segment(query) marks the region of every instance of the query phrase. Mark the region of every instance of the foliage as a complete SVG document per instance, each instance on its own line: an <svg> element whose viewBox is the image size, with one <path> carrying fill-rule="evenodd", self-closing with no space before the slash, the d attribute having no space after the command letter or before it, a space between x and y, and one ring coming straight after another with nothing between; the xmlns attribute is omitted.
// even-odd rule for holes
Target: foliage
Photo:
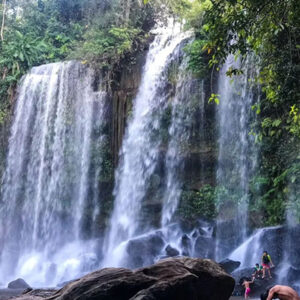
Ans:
<svg viewBox="0 0 300 300"><path fill-rule="evenodd" d="M0 83L0 97L1 123L5 122L10 108L10 105L13 100L15 87L19 79L33 66L52 61L66 57L71 40L75 38L81 31L81 27L72 23L68 24L58 22L58 10L53 8L50 1L26 2L14 3L14 1L8 1L8 9L9 13L6 14L4 33L4 39L0 43L0 76L2 79Z"/></svg>
<svg viewBox="0 0 300 300"><path fill-rule="evenodd" d="M291 106L291 110L290 110L288 122L289 126L289 131L294 135L300 138L300 113L298 107L297 108L295 103L294 105Z"/></svg>
<svg viewBox="0 0 300 300"><path fill-rule="evenodd" d="M11 0L6 2L8 6L5 15L4 40L0 42L0 99L0 124L6 120L14 94L15 87L19 79L33 66L60 60L74 58L79 58L95 66L95 62L100 62L112 68L125 55L138 49L138 45L144 41L145 31L144 32L145 22L151 26L152 12L150 5L141 6L139 0L129 1L127 7L121 0L77 0L73 1L65 0L57 0L19 1ZM0 18L3 12L0 5Z"/></svg>
<svg viewBox="0 0 300 300"><path fill-rule="evenodd" d="M204 45L205 45L205 41L202 36L201 40L200 38L196 38L193 42L189 44L185 47L185 51L189 57L189 69L191 69L195 75L201 78L204 78L207 74L207 63L208 63L205 55L203 54L205 53L203 49Z"/></svg>
<svg viewBox="0 0 300 300"><path fill-rule="evenodd" d="M201 189L197 191L193 190L188 190L182 191L178 212L179 216L190 221L195 221L200 218L208 219L211 220L216 216L216 212L215 201L217 194L217 190L213 187L209 185L204 185Z"/></svg>
<svg viewBox="0 0 300 300"><path fill-rule="evenodd" d="M75 57L90 61L96 62L97 61L102 63L102 65L112 66L122 58L128 53L132 51L137 50L139 44L143 39L143 35L141 35L141 30L139 29L128 27L113 27L104 30L98 29L93 29L87 32L83 37L84 41L82 47L77 50L74 54Z"/></svg>

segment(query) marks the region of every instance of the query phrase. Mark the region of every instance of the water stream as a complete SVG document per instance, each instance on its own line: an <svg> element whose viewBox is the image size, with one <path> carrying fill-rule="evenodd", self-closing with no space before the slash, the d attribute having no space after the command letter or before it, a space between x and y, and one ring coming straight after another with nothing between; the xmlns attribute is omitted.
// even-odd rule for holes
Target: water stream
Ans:
<svg viewBox="0 0 300 300"><path fill-rule="evenodd" d="M253 136L250 135L251 129L251 122L255 119L255 114L252 109L252 105L257 102L259 95L257 88L253 85L256 72L253 62L253 57L249 56L242 64L239 60L236 61L233 56L229 56L220 72L219 83L220 104L218 108L217 116L219 124L219 152L217 174L217 182L219 186L223 188L223 192L219 196L219 211L217 231L217 242L216 257L220 260L247 238L248 201L249 181L257 164L257 156L258 150ZM231 69L241 69L243 73L239 75L227 76L226 72ZM230 247L222 247L224 240L231 237L235 239L230 239Z"/></svg>
<svg viewBox="0 0 300 300"><path fill-rule="evenodd" d="M158 177L157 172L164 150L164 139L160 131L162 122L167 110L171 105L171 124L168 132L169 140L164 161L166 177L166 183L162 197L161 225L165 226L170 223L177 207L180 195L181 183L178 179L183 159L182 154L189 137L190 125L189 110L193 109L188 104L190 100L185 98L187 93L191 91L192 80L186 69L186 62L180 63L178 80L176 84L174 99L167 88L170 75L168 68L173 60L177 58L181 50L180 45L190 34L181 32L181 25L169 21L168 26L160 29L150 47L143 73L142 80L138 93L134 102L133 116L128 126L121 153L121 162L116 173L115 196L114 209L111 219L110 227L104 247L106 255L103 264L113 266L127 265L124 259L126 252L126 245L129 240L146 232L150 232L161 224L152 225L150 220L154 218L153 212L147 217L145 210L145 204L151 207L151 201L154 202L155 196L152 200L147 194L151 188L152 180Z"/></svg>

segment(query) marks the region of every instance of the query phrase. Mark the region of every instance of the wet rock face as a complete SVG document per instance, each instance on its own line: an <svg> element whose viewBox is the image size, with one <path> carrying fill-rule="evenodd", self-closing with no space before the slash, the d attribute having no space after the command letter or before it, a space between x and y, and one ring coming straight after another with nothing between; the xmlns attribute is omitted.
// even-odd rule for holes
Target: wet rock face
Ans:
<svg viewBox="0 0 300 300"><path fill-rule="evenodd" d="M13 289L26 289L31 287L22 279L20 278L18 279L17 279L13 281L8 284L8 288Z"/></svg>
<svg viewBox="0 0 300 300"><path fill-rule="evenodd" d="M138 90L141 79L143 66L144 66L146 55L146 50L138 54L135 58L136 59L135 64L130 64L130 67L128 67L128 62L125 61L120 64L124 63L124 68L115 71L113 80L112 93L112 107L111 111L112 129L112 151L114 159L114 164L117 165L119 152L122 142L125 131L128 115L132 108L132 101L135 97Z"/></svg>
<svg viewBox="0 0 300 300"><path fill-rule="evenodd" d="M130 240L127 246L127 257L126 266L132 268L136 268L145 265L150 265L154 263L156 258L161 254L165 245L162 233L158 231L151 234L138 238Z"/></svg>
<svg viewBox="0 0 300 300"><path fill-rule="evenodd" d="M184 299L195 300L228 300L232 293L234 286L234 280L216 263L210 260L196 259L183 257L181 258L169 258L149 267L138 269L133 271L121 268L107 268L89 274L74 282L70 283L46 299L50 300L112 300L180 300ZM21 296L16 299L23 300L37 300L42 298L33 291L29 293Z"/></svg>
<svg viewBox="0 0 300 300"><path fill-rule="evenodd" d="M191 251L192 249L192 242L190 238L189 238L187 234L184 234L181 238L181 242L182 254L185 256L190 256Z"/></svg>
<svg viewBox="0 0 300 300"><path fill-rule="evenodd" d="M224 270L228 273L231 273L239 267L241 263L238 261L234 261L229 259L225 259L220 262L219 263Z"/></svg>
<svg viewBox="0 0 300 300"><path fill-rule="evenodd" d="M165 250L167 256L171 257L178 256L180 254L178 250L169 245L168 244Z"/></svg>
<svg viewBox="0 0 300 300"><path fill-rule="evenodd" d="M237 283L239 282L241 278L249 278L247 279L251 280L251 277L254 271L254 268L252 267L248 267L250 268L245 268L233 271L232 274L231 274Z"/></svg>
<svg viewBox="0 0 300 300"><path fill-rule="evenodd" d="M287 282L294 283L298 281L300 277L300 269L294 268L295 267L290 267L287 272L287 274L286 278Z"/></svg>
<svg viewBox="0 0 300 300"><path fill-rule="evenodd" d="M221 247L219 250L221 258L222 257L230 256L229 255L234 249L240 245L242 241L237 239L238 236L240 236L240 228L236 225L237 219L233 218L234 219L229 219L223 220L219 222L217 231L217 236L219 240L219 244ZM223 211L225 211L225 208L223 208ZM230 207L229 205L226 209Z"/></svg>
<svg viewBox="0 0 300 300"><path fill-rule="evenodd" d="M273 228L269 228L265 229L260 239L261 256L263 253L263 251L268 251L268 252L271 256L273 263L276 265L283 260L284 256L284 249L287 238L287 229L284 227L277 227Z"/></svg>
<svg viewBox="0 0 300 300"><path fill-rule="evenodd" d="M196 257L209 258L214 258L215 254L215 241L214 239L209 237L200 236L196 239L194 251Z"/></svg>

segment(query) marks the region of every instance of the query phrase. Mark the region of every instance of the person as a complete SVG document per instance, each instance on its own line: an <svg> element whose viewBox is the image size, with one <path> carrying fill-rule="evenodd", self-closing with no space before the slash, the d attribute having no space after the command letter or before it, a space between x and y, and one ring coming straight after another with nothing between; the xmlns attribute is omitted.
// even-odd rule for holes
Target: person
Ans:
<svg viewBox="0 0 300 300"><path fill-rule="evenodd" d="M262 278L266 278L265 277L266 268L268 270L269 278L272 278L270 268L272 266L273 268L274 266L274 265L272 261L270 256L267 251L264 251L263 254L261 262L263 269L263 274ZM269 265L271 264L271 266Z"/></svg>
<svg viewBox="0 0 300 300"><path fill-rule="evenodd" d="M276 285L270 289L267 300L269 300L273 299L274 295L276 294L277 297L281 300L300 300L300 298L297 292L293 289L291 287L279 285Z"/></svg>
<svg viewBox="0 0 300 300"><path fill-rule="evenodd" d="M254 273L252 274L252 278L260 278L261 274L262 276L263 271L263 267L257 263L256 264L254 269Z"/></svg>
<svg viewBox="0 0 300 300"><path fill-rule="evenodd" d="M249 295L251 291L250 286L250 284L254 282L254 278L252 278L252 281L249 281L245 278L242 285L245 287L245 292L244 297L245 299L249 299Z"/></svg>

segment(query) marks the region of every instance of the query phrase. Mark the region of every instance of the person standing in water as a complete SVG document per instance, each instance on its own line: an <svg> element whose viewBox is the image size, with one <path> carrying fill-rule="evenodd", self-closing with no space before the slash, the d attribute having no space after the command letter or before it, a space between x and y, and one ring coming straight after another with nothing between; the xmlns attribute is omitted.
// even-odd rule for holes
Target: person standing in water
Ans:
<svg viewBox="0 0 300 300"><path fill-rule="evenodd" d="M264 251L263 254L262 258L261 263L263 267L263 274L262 278L266 278L265 277L266 268L268 270L269 278L272 278L270 268L273 267L274 267L274 265L272 261L270 256L267 251Z"/></svg>

